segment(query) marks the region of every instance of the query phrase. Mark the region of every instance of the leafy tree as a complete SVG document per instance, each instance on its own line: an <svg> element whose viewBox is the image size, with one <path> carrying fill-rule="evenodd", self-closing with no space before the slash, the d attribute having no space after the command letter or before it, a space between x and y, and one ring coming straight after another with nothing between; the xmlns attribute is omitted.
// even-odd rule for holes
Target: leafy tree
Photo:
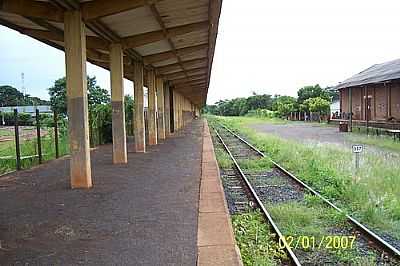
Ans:
<svg viewBox="0 0 400 266"><path fill-rule="evenodd" d="M304 102L306 100L310 98L314 98L319 97L328 101L332 100L331 99L331 97L328 91L324 89L322 89L318 84L314 86L306 86L298 90L298 103L300 104Z"/></svg>
<svg viewBox="0 0 400 266"><path fill-rule="evenodd" d="M15 106L20 105L23 101L24 103L24 97L23 93L22 93L15 88L11 86L5 85L7 86L0 86L0 105L3 106Z"/></svg>
<svg viewBox="0 0 400 266"><path fill-rule="evenodd" d="M17 89L11 86L7 85L3 86L0 86L0 106L16 106L37 105L46 105L50 103L37 97L31 97L29 94L25 95Z"/></svg>
<svg viewBox="0 0 400 266"><path fill-rule="evenodd" d="M274 103L274 107L275 111L277 111L280 116L286 116L290 114L290 112L298 111L297 110L298 108L297 103L295 98L290 96L278 96L278 97Z"/></svg>
<svg viewBox="0 0 400 266"><path fill-rule="evenodd" d="M305 104L310 112L317 112L321 114L328 114L330 109L330 102L320 97L316 97L314 98L310 98L304 101L304 106Z"/></svg>
<svg viewBox="0 0 400 266"><path fill-rule="evenodd" d="M64 76L63 78L56 80L53 86L49 88L50 102L52 109L60 114L67 115L67 102L66 83L66 79ZM107 90L103 89L97 85L96 77L91 77L87 76L88 100L89 109L98 104L105 104L110 103L110 96Z"/></svg>
<svg viewBox="0 0 400 266"><path fill-rule="evenodd" d="M253 93L253 95L247 98L247 102L248 110L265 109L271 109L273 101L272 96L267 94L259 95L258 95L255 93Z"/></svg>

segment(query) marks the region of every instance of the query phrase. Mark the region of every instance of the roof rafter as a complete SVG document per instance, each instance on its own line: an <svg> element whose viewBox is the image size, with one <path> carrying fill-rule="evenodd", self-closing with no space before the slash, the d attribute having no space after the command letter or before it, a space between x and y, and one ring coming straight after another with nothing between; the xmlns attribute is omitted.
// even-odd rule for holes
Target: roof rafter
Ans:
<svg viewBox="0 0 400 266"><path fill-rule="evenodd" d="M178 63L174 63L172 64L167 65L160 67L159 67L156 69L160 72L158 73L174 73L178 70L179 72L180 66ZM207 63L207 58L205 57L201 57L203 58L189 60L185 61L182 61L182 63L184 66L184 67L189 69L191 67L195 66L199 64Z"/></svg>
<svg viewBox="0 0 400 266"><path fill-rule="evenodd" d="M197 68L189 70L174 73L166 75L165 76L166 78L171 80L179 78L182 78L182 74L184 78L185 75L190 76L191 76L199 74L203 74L204 71L206 75L207 69L208 68L202 67L199 68Z"/></svg>
<svg viewBox="0 0 400 266"><path fill-rule="evenodd" d="M45 2L41 2L30 0L2 0L0 3L0 10L6 12L17 14L23 16L37 18L45 19L50 21L59 22L64 22L64 12L60 9L53 5Z"/></svg>
<svg viewBox="0 0 400 266"><path fill-rule="evenodd" d="M196 31L208 29L209 25L207 21L205 22L201 22L184 25L166 29L166 34L164 30L155 31L122 38L122 43L125 48L133 48L141 46L162 40Z"/></svg>
<svg viewBox="0 0 400 266"><path fill-rule="evenodd" d="M166 51L168 52L163 52L161 53L144 56L143 59L146 64L151 64L157 62L164 61L175 57L175 54L171 51ZM199 45L191 46L179 49L176 49L176 52L180 55L190 54L191 53L207 49L208 48L208 44L203 44Z"/></svg>
<svg viewBox="0 0 400 266"><path fill-rule="evenodd" d="M81 6L82 13L84 20L90 20L99 19L99 18L112 15L126 11L138 8L145 6L148 3L152 4L158 1L154 0L112 0L114 1L108 0L96 0L82 3Z"/></svg>

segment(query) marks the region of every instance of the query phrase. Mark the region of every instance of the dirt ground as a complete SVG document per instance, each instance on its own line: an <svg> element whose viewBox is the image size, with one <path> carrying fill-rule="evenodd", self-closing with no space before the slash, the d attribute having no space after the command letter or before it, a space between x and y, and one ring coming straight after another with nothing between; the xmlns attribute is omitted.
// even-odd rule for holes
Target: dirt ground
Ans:
<svg viewBox="0 0 400 266"><path fill-rule="evenodd" d="M314 124L299 123L277 124L265 123L260 124L254 124L250 127L260 132L267 133L271 133L287 139L291 139L302 142L327 143L331 143L343 145L352 145L345 138L346 133L339 132L338 127L332 126L322 126Z"/></svg>
<svg viewBox="0 0 400 266"><path fill-rule="evenodd" d="M285 124L275 124L264 122L263 123L251 124L249 127L256 130L257 132L273 134L286 139L289 139L304 143L331 144L351 150L351 146L360 143L356 143L346 136L350 133L339 132L338 126L334 126L322 124L320 125L314 123L292 122ZM378 147L364 144L365 152L370 152L377 154L393 157L399 157L400 154L395 152Z"/></svg>

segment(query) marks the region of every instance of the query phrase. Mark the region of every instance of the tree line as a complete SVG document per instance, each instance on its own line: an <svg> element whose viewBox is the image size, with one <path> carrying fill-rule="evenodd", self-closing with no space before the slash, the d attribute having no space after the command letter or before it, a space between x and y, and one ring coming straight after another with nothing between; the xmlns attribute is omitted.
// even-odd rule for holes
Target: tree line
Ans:
<svg viewBox="0 0 400 266"><path fill-rule="evenodd" d="M33 97L28 94L24 94L17 89L11 86L7 85L2 85L4 86L0 86L0 106L27 106L44 105L48 105L49 101L43 100L37 97Z"/></svg>
<svg viewBox="0 0 400 266"><path fill-rule="evenodd" d="M205 106L203 112L216 115L229 116L242 116L256 111L257 110L266 110L274 112L275 116L285 117L289 115L293 112L317 112L323 115L329 113L330 103L338 98L338 93L328 88L321 88L318 84L313 86L306 86L299 89L297 93L297 97L264 94L260 95L253 92L252 96L245 98L236 98L229 100L221 100L214 104Z"/></svg>

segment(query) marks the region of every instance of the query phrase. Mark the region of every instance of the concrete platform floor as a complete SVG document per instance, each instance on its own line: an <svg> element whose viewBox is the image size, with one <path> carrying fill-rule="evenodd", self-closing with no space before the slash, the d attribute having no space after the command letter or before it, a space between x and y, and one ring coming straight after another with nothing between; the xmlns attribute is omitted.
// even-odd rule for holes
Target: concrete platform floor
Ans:
<svg viewBox="0 0 400 266"><path fill-rule="evenodd" d="M176 136L169 137L163 144L150 147L145 154L129 153L127 165L112 165L111 145L103 146L92 152L92 168L94 188L90 190L70 190L69 185L69 159L65 158L50 162L33 169L0 177L0 265L197 265L197 246L199 190L201 171L203 125L202 120L195 120Z"/></svg>

